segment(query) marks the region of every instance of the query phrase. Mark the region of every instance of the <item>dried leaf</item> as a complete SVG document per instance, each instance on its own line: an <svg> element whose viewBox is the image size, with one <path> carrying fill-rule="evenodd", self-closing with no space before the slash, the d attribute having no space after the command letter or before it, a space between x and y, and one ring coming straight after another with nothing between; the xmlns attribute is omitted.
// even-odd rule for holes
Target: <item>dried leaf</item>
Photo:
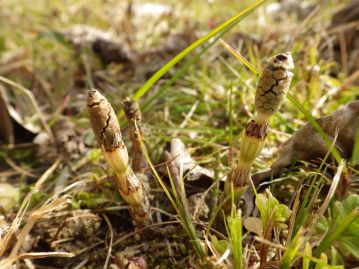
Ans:
<svg viewBox="0 0 359 269"><path fill-rule="evenodd" d="M183 172L186 173L184 172L190 171L187 178L188 181L195 181L199 179L203 176L210 177L208 178L213 178L214 176L214 172L210 170L198 165L196 161L191 157L186 148L183 142L178 138L175 138L171 140L171 145L170 143L171 148L170 150L171 156L175 157L174 161L175 165L179 168L183 167Z"/></svg>
<svg viewBox="0 0 359 269"><path fill-rule="evenodd" d="M34 137L41 129L39 124L38 117L33 117L36 112L32 107L28 105L27 97L22 94L17 94L11 100L9 94L8 96L4 86L0 84L0 122L2 127L0 131L0 138L4 138L8 143L26 142L30 142Z"/></svg>
<svg viewBox="0 0 359 269"><path fill-rule="evenodd" d="M0 137L4 139L8 144L13 144L14 142L14 129L8 108L9 103L6 96L5 90L0 84L0 120L2 128L0 128Z"/></svg>
<svg viewBox="0 0 359 269"><path fill-rule="evenodd" d="M275 177L287 166L298 160L311 160L317 158L323 158L327 153L329 149L321 137L309 122L296 131L290 139L284 143L280 151L278 160L273 163L270 170L259 173L253 176L254 183L257 185L266 178L270 177L272 173ZM355 141L356 134L359 126L359 100L348 103L347 105L343 106L331 114L317 119L318 123L331 140L334 138L337 131L338 131L338 136L335 145L341 155L344 159L348 159L351 157Z"/></svg>
<svg viewBox="0 0 359 269"><path fill-rule="evenodd" d="M118 37L113 36L110 32L105 32L90 26L82 25L76 25L72 27L63 31L62 32L67 40L71 43L77 48L88 48L92 50L106 66L111 63L118 63L128 65L132 65L133 59L134 56L128 47L125 42Z"/></svg>
<svg viewBox="0 0 359 269"><path fill-rule="evenodd" d="M263 229L262 222L260 218L252 217L248 217L244 219L244 226L247 230L256 234L261 237L263 237Z"/></svg>

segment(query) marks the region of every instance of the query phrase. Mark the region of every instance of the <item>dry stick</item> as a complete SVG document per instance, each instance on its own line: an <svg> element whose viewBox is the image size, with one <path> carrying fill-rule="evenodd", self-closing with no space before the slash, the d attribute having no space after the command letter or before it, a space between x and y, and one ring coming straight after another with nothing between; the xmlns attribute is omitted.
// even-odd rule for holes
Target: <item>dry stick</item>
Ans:
<svg viewBox="0 0 359 269"><path fill-rule="evenodd" d="M112 226L109 219L108 218L105 214L102 214L103 218L105 219L106 223L108 226L110 234L110 242L108 248L107 254L104 266L103 268L106 269L108 268L109 259L110 259L112 251L113 239L113 231Z"/></svg>
<svg viewBox="0 0 359 269"><path fill-rule="evenodd" d="M66 195L52 201L48 204L44 205L32 213L23 228L22 228L17 241L13 247L9 255L4 259L0 261L0 268L4 269L9 268L13 265L12 264L22 257L21 254L19 257L18 253L23 244L24 241L32 228L36 222L50 212L61 208L68 204L70 204L71 200L70 196ZM68 252L66 257L71 257L74 255ZM63 254L65 254L61 252Z"/></svg>
<svg viewBox="0 0 359 269"><path fill-rule="evenodd" d="M258 83L255 98L256 116L247 125L241 139L239 159L239 163L232 168L227 178L225 186L225 194L227 195L231 193L231 186L236 189L250 184L251 178L250 171L254 161L262 149L264 145L268 132L269 120L272 115L280 109L290 85L293 75L293 74L290 70L294 68L293 60L290 53L286 53L279 54L267 60L261 77Z"/></svg>
<svg viewBox="0 0 359 269"><path fill-rule="evenodd" d="M116 117L116 115L111 105L107 99L95 89L91 89L88 93L87 105L92 128L99 143L106 160L113 170L116 176L116 181L119 192L121 196L129 205L129 210L136 224L142 226L151 222L150 207L146 193L143 189L142 182L138 179L129 165L127 149L122 139L119 123Z"/></svg>

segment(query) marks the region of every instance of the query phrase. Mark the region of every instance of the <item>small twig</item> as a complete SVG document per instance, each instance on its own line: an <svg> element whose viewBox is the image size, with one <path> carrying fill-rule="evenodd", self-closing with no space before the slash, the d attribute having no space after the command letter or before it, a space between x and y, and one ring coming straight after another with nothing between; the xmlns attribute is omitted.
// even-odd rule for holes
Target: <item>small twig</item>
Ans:
<svg viewBox="0 0 359 269"><path fill-rule="evenodd" d="M107 269L110 257L111 257L113 241L113 231L111 223L108 218L105 214L102 214L102 215L106 222L109 228L110 234L110 242L108 248L106 259L104 265L103 269Z"/></svg>
<svg viewBox="0 0 359 269"><path fill-rule="evenodd" d="M2 156L7 164L16 171L20 174L22 174L32 178L37 178L37 175L36 175L17 165L8 157L6 156Z"/></svg>

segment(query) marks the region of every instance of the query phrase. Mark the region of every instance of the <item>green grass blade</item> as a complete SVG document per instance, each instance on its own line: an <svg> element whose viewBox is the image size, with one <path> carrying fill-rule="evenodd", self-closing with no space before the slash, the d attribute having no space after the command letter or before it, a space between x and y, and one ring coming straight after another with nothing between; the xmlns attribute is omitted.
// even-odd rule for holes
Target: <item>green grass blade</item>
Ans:
<svg viewBox="0 0 359 269"><path fill-rule="evenodd" d="M201 38L194 42L178 54L168 62L161 68L144 84L137 90L133 97L134 100L137 100L143 96L157 81L175 65L190 53L197 48L213 37L239 22L242 19L251 13L256 9L268 0L257 0L257 1L234 16L220 25L216 28Z"/></svg>
<svg viewBox="0 0 359 269"><path fill-rule="evenodd" d="M212 214L208 222L208 225L206 231L206 236L208 236L210 232L210 230L216 218L218 213L227 202L232 198L232 194L228 194L224 199L222 199L218 206L214 209ZM237 196L239 196L243 194L247 188L247 186L239 188L238 188L234 191L234 195Z"/></svg>
<svg viewBox="0 0 359 269"><path fill-rule="evenodd" d="M197 253L202 260L205 256L205 253L198 237L195 230L193 223L188 215L185 210L179 199L179 197L175 189L172 179L170 175L170 180L172 188L173 189L175 198L170 194L170 192L158 174L154 166L149 157L148 152L143 142L141 135L138 136L139 140L143 154L151 169L155 177L159 183L169 199L180 218L184 228L191 240ZM136 128L137 130L137 125Z"/></svg>
<svg viewBox="0 0 359 269"><path fill-rule="evenodd" d="M354 163L358 163L359 161L359 128L356 133L354 147L353 146L353 151L351 161Z"/></svg>
<svg viewBox="0 0 359 269"><path fill-rule="evenodd" d="M330 154L331 150L328 150L327 154L325 156L322 160L320 165L318 169L318 173L314 176L309 188L302 202L296 217L293 231L293 235L295 235L299 229L299 228L303 226L304 224L308 219L311 212L310 211L311 206L315 203L315 201L317 194L320 190L320 186L322 178L322 176L318 179L319 172L322 175L326 173L327 166L323 170L323 168L326 163L326 161ZM333 143L331 147L335 147ZM314 184L317 183L316 185Z"/></svg>
<svg viewBox="0 0 359 269"><path fill-rule="evenodd" d="M287 269L291 268L291 266L296 258L299 250L303 243L303 241L302 232L298 232L291 242L290 241L289 245L285 251L280 263L279 269Z"/></svg>
<svg viewBox="0 0 359 269"><path fill-rule="evenodd" d="M308 256L312 256L312 250L311 246L309 242L307 242L305 247L304 250L304 254ZM309 269L310 261L311 260L306 257L303 257L302 265L302 269Z"/></svg>
<svg viewBox="0 0 359 269"><path fill-rule="evenodd" d="M358 216L359 218L359 208L357 208L352 211L341 225L336 229L328 232L326 235L315 250L314 252L314 256L318 257L320 254L331 246L335 240L337 240L340 236L349 226Z"/></svg>
<svg viewBox="0 0 359 269"><path fill-rule="evenodd" d="M229 123L229 127L228 142L230 147L232 147L233 141L234 126L233 125L233 82L231 82L229 94L229 113L228 117Z"/></svg>
<svg viewBox="0 0 359 269"><path fill-rule="evenodd" d="M169 176L171 187L175 197L176 205L177 210L176 211L181 220L182 224L194 247L197 253L202 260L205 256L205 253L199 239L192 221L192 218L189 212L188 206L186 202L184 197L185 197L184 188L182 190L182 194L183 196L179 196L179 195L176 189L173 179L169 170L169 168L167 165L167 171ZM183 179L181 185L181 189L183 185Z"/></svg>
<svg viewBox="0 0 359 269"><path fill-rule="evenodd" d="M261 75L261 71L258 69L251 63L240 54L240 52L231 47L231 46L221 39L220 40L221 44L234 56L243 64L254 73L258 76Z"/></svg>
<svg viewBox="0 0 359 269"><path fill-rule="evenodd" d="M242 223L241 212L238 216L235 211L233 211L234 213L230 216L227 217L227 226L226 224L227 232L231 244L233 256L235 263L235 269L242 269Z"/></svg>

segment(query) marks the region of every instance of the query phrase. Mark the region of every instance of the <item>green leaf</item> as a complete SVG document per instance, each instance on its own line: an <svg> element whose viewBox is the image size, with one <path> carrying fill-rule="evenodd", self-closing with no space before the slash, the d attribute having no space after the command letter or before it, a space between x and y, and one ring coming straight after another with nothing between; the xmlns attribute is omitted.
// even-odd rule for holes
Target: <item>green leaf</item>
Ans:
<svg viewBox="0 0 359 269"><path fill-rule="evenodd" d="M256 203L260 211L262 222L263 227L267 226L269 221L274 221L274 225L278 228L282 229L287 227L285 223L285 221L289 218L291 214L291 210L286 206L284 204L280 204L278 200L272 195L269 189L266 190L267 195L263 194L258 194L258 199L256 199ZM271 216L273 216L273 220L268 219Z"/></svg>
<svg viewBox="0 0 359 269"><path fill-rule="evenodd" d="M284 253L282 258L281 261L279 269L287 269L291 268L292 263L294 262L300 248L303 244L303 239L302 232L298 232L294 238L292 239Z"/></svg>
<svg viewBox="0 0 359 269"><path fill-rule="evenodd" d="M330 257L330 261L331 265L343 265L344 263L342 258L336 248L332 246L331 248Z"/></svg>
<svg viewBox="0 0 359 269"><path fill-rule="evenodd" d="M218 238L214 235L212 235L211 238L211 242L216 250L217 251L220 253L221 256L227 249L228 247L228 242L224 240L218 240Z"/></svg>
<svg viewBox="0 0 359 269"><path fill-rule="evenodd" d="M335 244L341 252L346 255L350 254L359 259L359 242L358 238L359 230L359 195L355 194L349 196L342 202L336 202L333 211L332 215L330 219L324 219L320 221L317 227L317 231L321 233L328 231L325 235L315 251L315 256L319 256L322 252L329 248L333 244Z"/></svg>

